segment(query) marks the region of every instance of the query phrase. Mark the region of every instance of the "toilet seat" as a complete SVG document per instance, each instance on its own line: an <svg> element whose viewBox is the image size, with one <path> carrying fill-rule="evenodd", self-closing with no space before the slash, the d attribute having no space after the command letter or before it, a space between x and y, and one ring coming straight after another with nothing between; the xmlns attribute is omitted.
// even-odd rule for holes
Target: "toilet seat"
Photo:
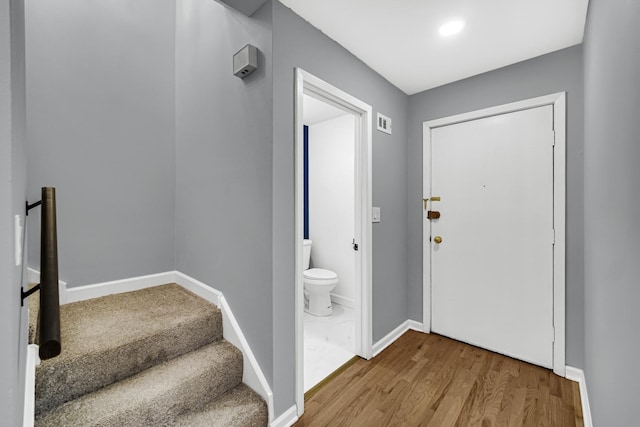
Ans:
<svg viewBox="0 0 640 427"><path fill-rule="evenodd" d="M303 272L305 278L314 279L333 279L337 278L337 274L331 270L316 268L311 268Z"/></svg>
<svg viewBox="0 0 640 427"><path fill-rule="evenodd" d="M304 271L303 274L305 283L318 285L327 284L332 284L338 282L338 275L334 272L330 270L323 269L317 268L313 268Z"/></svg>

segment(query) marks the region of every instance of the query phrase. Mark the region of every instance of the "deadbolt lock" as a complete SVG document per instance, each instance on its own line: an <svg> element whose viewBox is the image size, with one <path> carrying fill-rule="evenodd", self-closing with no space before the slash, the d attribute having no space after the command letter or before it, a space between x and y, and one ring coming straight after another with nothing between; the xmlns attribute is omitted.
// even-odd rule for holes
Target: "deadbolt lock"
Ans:
<svg viewBox="0 0 640 427"><path fill-rule="evenodd" d="M427 213L427 217L429 220L438 219L440 218L440 212L438 211L428 211Z"/></svg>
<svg viewBox="0 0 640 427"><path fill-rule="evenodd" d="M433 240L436 244L440 244L443 240L442 237L438 236L435 236Z"/></svg>

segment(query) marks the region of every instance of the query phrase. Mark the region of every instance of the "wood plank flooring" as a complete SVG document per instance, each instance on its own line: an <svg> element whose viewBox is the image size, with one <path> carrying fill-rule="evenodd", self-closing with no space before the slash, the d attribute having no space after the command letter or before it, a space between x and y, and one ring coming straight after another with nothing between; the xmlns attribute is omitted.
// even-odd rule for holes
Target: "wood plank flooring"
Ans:
<svg viewBox="0 0 640 427"><path fill-rule="evenodd" d="M305 412L295 426L360 426L497 427L535 426L540 427L583 427L582 414L578 384L557 376L552 371L437 335L409 331L372 361L358 360L305 400Z"/></svg>

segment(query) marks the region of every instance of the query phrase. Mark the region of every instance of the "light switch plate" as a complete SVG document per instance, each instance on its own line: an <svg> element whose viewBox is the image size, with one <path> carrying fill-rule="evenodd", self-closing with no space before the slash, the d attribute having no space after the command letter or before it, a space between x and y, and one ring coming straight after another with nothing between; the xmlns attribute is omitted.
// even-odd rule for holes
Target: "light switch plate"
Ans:
<svg viewBox="0 0 640 427"><path fill-rule="evenodd" d="M23 238L22 240L23 232L23 221L21 215L15 215L14 220L14 243L15 265L19 267L22 263L23 253Z"/></svg>
<svg viewBox="0 0 640 427"><path fill-rule="evenodd" d="M380 207L373 207L372 210L372 222L375 223L379 223L381 219Z"/></svg>

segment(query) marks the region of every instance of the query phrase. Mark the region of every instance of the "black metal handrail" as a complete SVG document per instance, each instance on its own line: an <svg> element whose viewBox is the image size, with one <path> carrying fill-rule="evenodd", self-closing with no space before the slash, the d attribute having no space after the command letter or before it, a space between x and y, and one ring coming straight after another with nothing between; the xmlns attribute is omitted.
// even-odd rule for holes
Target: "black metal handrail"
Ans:
<svg viewBox="0 0 640 427"><path fill-rule="evenodd" d="M59 292L58 285L59 281L58 268L56 209L56 193L54 187L42 187L42 200L31 205L27 204L27 211L41 204L41 248L40 271L40 284L23 293L23 300L35 291L40 289L40 306L38 319L37 338L40 359L45 360L58 356L61 351L60 318Z"/></svg>

